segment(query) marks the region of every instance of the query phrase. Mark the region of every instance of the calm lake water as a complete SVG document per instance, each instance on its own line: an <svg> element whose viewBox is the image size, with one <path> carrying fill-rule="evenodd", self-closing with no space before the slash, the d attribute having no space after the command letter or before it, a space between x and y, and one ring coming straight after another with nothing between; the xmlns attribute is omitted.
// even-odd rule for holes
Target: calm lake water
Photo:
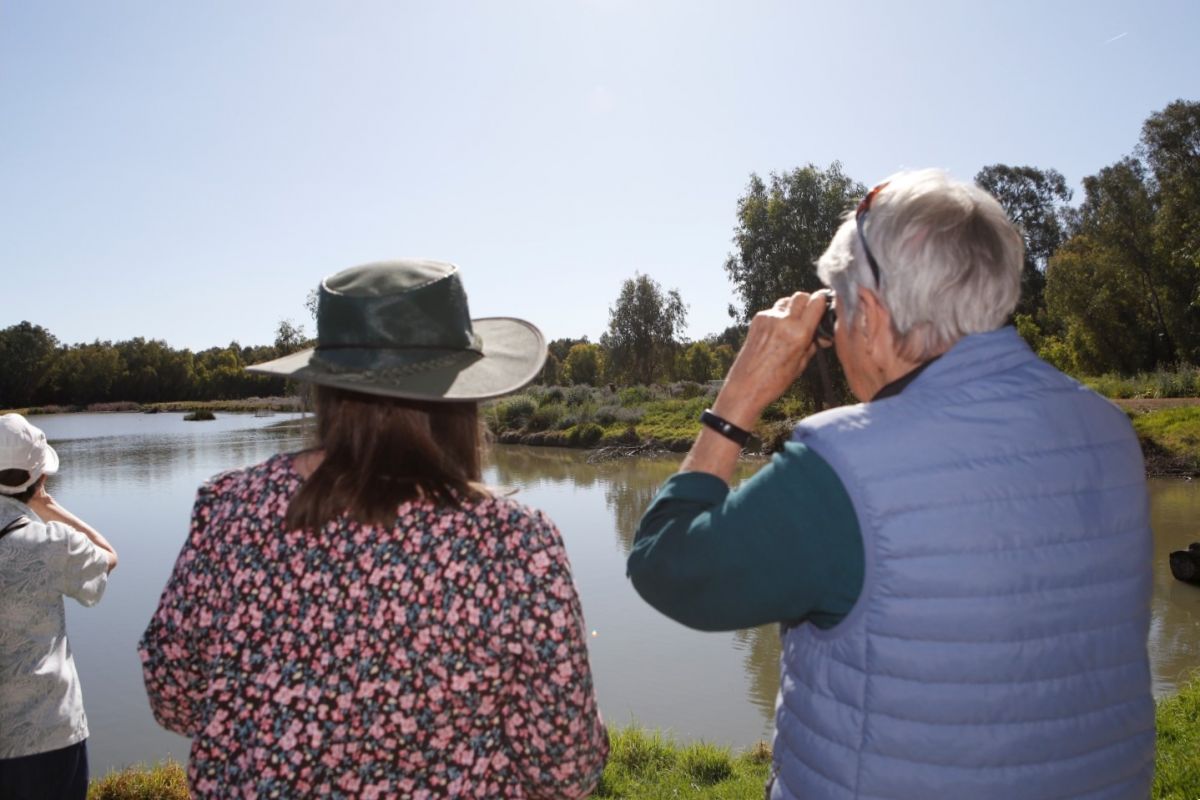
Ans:
<svg viewBox="0 0 1200 800"><path fill-rule="evenodd" d="M50 489L61 502L100 529L118 548L122 560L100 605L88 610L67 602L69 631L82 682L91 731L89 747L94 775L128 764L171 756L186 759L188 741L156 727L146 702L135 648L184 539L196 486L218 471L255 463L279 451L303 448L306 436L297 426L270 427L293 416L220 415L214 422L183 422L181 414L83 414L35 417L59 452L63 467ZM701 739L743 748L770 735L780 650L774 625L727 634L695 633L665 619L641 602L624 577L624 563L638 518L660 483L676 469L680 458L624 460L591 465L579 451L500 446L492 452L485 477L489 483L518 489L523 502L546 510L561 528L574 570L589 630L590 653L602 712L611 724L637 723L671 730L679 739ZM1151 480L1155 542L1154 620L1150 636L1156 694L1171 693L1181 675L1200 664L1200 589L1172 580L1166 554L1200 538L1200 482ZM743 468L748 476L758 465Z"/></svg>

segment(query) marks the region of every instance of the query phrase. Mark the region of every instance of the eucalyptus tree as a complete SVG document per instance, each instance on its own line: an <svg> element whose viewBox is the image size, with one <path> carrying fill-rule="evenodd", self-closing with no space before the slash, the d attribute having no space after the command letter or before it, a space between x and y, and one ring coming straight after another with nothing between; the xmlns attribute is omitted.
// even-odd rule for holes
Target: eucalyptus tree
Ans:
<svg viewBox="0 0 1200 800"><path fill-rule="evenodd" d="M744 195L738 199L733 239L734 251L727 256L724 267L740 301L740 306L729 304L730 316L747 323L758 311L770 307L778 298L800 291L812 291L821 287L815 271L815 262L825 250L848 210L852 209L866 191L862 184L845 175L840 162L834 161L826 170L811 164L780 173L770 172L767 182L752 172Z"/></svg>
<svg viewBox="0 0 1200 800"><path fill-rule="evenodd" d="M609 374L618 379L634 383L650 384L658 380L670 378L674 368L675 353L681 341L686 321L687 309L677 289L666 291L648 275L636 274L623 283L619 296L610 308L608 329L601 337L600 344L606 355Z"/></svg>
<svg viewBox="0 0 1200 800"><path fill-rule="evenodd" d="M52 374L54 360L57 354L58 340L46 329L25 320L0 331L0 408L26 406L38 400L47 388L47 380Z"/></svg>
<svg viewBox="0 0 1200 800"><path fill-rule="evenodd" d="M982 168L975 176L975 183L995 197L1024 235L1025 253L1021 285L1021 297L1016 312L1036 316L1044 306L1045 271L1050 259L1068 236L1065 218L1072 192L1062 174L1053 169L995 164Z"/></svg>

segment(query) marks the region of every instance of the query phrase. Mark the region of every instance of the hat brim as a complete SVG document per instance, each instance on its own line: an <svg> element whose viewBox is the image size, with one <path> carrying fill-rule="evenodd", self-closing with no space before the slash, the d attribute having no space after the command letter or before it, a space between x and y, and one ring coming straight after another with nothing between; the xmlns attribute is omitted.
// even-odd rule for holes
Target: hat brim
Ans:
<svg viewBox="0 0 1200 800"><path fill-rule="evenodd" d="M59 458L55 450L48 443L45 447L42 466L39 472L43 475L55 475L59 471L60 463Z"/></svg>
<svg viewBox="0 0 1200 800"><path fill-rule="evenodd" d="M385 369L360 369L335 368L314 357L315 349L304 350L281 358L247 367L247 371L369 394L418 400L443 401L485 400L509 394L532 382L543 367L547 353L544 336L536 326L521 319L497 317L472 320L472 326L482 341L482 355L467 364L438 367L426 370L397 372Z"/></svg>

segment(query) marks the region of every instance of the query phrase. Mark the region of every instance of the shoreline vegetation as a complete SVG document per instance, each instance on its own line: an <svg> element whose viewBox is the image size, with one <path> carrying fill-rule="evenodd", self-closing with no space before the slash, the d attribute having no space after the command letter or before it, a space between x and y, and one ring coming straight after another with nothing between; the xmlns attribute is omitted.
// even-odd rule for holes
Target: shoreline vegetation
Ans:
<svg viewBox="0 0 1200 800"><path fill-rule="evenodd" d="M592 460L687 452L699 430L698 415L714 401L720 382L679 382L650 386L530 386L518 394L485 404L480 415L498 443L588 449ZM1200 475L1200 373L1192 369L1144 374L1128 378L1106 376L1082 381L1111 399L1128 413L1142 446L1148 477L1193 477ZM191 419L208 419L213 413L298 413L311 408L305 397L289 396L220 400L147 403L115 402L78 406L36 406L9 410L28 416L55 413L187 413ZM766 409L747 448L748 455L767 455L781 447L798 420L817 410L810 399L786 395Z"/></svg>
<svg viewBox="0 0 1200 800"><path fill-rule="evenodd" d="M772 763L770 747L762 742L742 752L704 742L680 744L664 732L634 726L610 729L610 757L593 797L650 800L654 798L741 800L759 800ZM1159 701L1156 709L1157 751L1152 800L1192 800L1200 781L1200 675L1196 673L1172 696ZM152 766L136 765L92 781L87 800L189 800L184 767L179 762L169 761Z"/></svg>

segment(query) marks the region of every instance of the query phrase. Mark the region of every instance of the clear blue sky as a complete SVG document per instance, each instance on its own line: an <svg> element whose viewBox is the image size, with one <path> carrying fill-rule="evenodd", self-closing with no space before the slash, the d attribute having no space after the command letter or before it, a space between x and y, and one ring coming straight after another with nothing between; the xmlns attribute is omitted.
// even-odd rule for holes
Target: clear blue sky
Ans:
<svg viewBox="0 0 1200 800"><path fill-rule="evenodd" d="M552 337L601 334L622 281L640 270L684 295L693 338L725 328L732 289L721 266L730 249L735 207L750 175L840 159L849 175L868 184L902 167L942 166L964 180L995 162L1057 168L1072 184L1134 150L1144 118L1176 98L1200 99L1200 2L1170 2L656 2L652 0L571 0L467 2L205 0L201 2L13 0L0 4L0 328L28 318L68 342L146 336L180 347L269 343L281 318L312 326L302 302L323 275L366 261L406 255L443 258L461 265L474 315L523 315Z"/></svg>

